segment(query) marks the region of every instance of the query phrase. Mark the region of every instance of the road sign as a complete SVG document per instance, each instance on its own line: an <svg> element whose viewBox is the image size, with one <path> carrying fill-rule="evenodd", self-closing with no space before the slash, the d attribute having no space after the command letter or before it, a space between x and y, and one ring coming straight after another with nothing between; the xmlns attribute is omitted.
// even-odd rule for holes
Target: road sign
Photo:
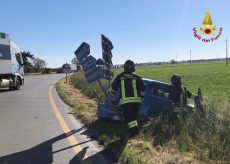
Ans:
<svg viewBox="0 0 230 164"><path fill-rule="evenodd" d="M101 77L102 79L102 72L100 70L96 65L96 60L93 56L89 55L90 53L90 45L84 42L83 42L75 52L75 54L85 73L85 76L88 83L91 83L100 79Z"/></svg>
<svg viewBox="0 0 230 164"><path fill-rule="evenodd" d="M75 52L75 54L84 71L86 79L88 83L91 83L98 80L102 78L109 80L111 80L113 76L113 74L111 71L104 69L101 68L96 65L96 60L93 56L89 55L90 51L90 47L88 43L83 42ZM106 44L108 43L108 39L107 38ZM110 46L112 45L110 44L109 44Z"/></svg>
<svg viewBox="0 0 230 164"><path fill-rule="evenodd" d="M96 60L93 56L89 56L86 58L80 63L84 71L88 71L89 70L93 68L91 67L96 67Z"/></svg>
<svg viewBox="0 0 230 164"><path fill-rule="evenodd" d="M112 52L113 46L111 41L106 37L102 34L101 35L102 51L102 55L105 62L106 66L110 68L113 64L112 63L112 56L113 58Z"/></svg>
<svg viewBox="0 0 230 164"><path fill-rule="evenodd" d="M64 64L63 64L62 68L64 73L68 74L72 71L71 70L70 64L66 63Z"/></svg>
<svg viewBox="0 0 230 164"><path fill-rule="evenodd" d="M100 79L103 77L101 70L97 67L96 68L94 71L95 72L90 72L89 74L85 74L86 79L88 83L91 83Z"/></svg>
<svg viewBox="0 0 230 164"><path fill-rule="evenodd" d="M94 81L98 80L102 78L108 80L112 80L113 76L113 73L112 72L105 69L103 69L99 67L95 67L95 68L90 70L90 72L85 72L85 76L88 82L90 83Z"/></svg>
<svg viewBox="0 0 230 164"><path fill-rule="evenodd" d="M81 63L82 60L87 57L90 53L90 45L84 42L83 42L75 52L75 54L79 62Z"/></svg>
<svg viewBox="0 0 230 164"><path fill-rule="evenodd" d="M66 84L67 82L67 74L69 74L71 73L71 69L70 64L66 63L64 65L63 63L62 70L63 68L63 73L65 73L66 75Z"/></svg>
<svg viewBox="0 0 230 164"><path fill-rule="evenodd" d="M63 70L63 74L64 73L68 74L71 73L71 69L67 68L64 68Z"/></svg>
<svg viewBox="0 0 230 164"><path fill-rule="evenodd" d="M88 75L96 71L98 68L95 64L94 66L93 66L89 69L83 72L85 72L85 75Z"/></svg>

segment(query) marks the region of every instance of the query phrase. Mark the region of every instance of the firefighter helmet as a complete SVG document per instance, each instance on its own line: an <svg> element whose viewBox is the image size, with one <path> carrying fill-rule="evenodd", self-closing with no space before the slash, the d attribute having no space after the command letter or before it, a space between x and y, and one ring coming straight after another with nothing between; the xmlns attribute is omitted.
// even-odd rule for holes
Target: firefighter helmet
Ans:
<svg viewBox="0 0 230 164"><path fill-rule="evenodd" d="M129 60L127 60L124 64L124 71L128 73L131 73L135 71L135 65L133 61Z"/></svg>
<svg viewBox="0 0 230 164"><path fill-rule="evenodd" d="M180 75L176 74L175 74L171 77L171 81L173 85L177 86L182 85L181 80L181 79Z"/></svg>

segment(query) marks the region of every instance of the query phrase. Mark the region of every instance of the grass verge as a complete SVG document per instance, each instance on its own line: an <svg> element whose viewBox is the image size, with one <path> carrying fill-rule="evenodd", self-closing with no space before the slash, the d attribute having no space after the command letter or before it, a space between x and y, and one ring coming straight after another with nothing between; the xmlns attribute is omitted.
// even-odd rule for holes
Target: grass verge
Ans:
<svg viewBox="0 0 230 164"><path fill-rule="evenodd" d="M127 131L125 126L120 123L116 122L106 122L98 120L97 119L96 114L97 106L97 102L94 98L93 100L88 97L87 97L78 90L74 88L71 84L66 84L64 78L57 83L56 88L57 92L64 102L73 108L75 115L75 117L79 119L84 123L88 130L91 135L92 138L97 140L101 144L103 144L106 148L112 152L118 157L120 157L121 153L122 153L127 141L125 136L126 132ZM116 159L118 162L118 158Z"/></svg>

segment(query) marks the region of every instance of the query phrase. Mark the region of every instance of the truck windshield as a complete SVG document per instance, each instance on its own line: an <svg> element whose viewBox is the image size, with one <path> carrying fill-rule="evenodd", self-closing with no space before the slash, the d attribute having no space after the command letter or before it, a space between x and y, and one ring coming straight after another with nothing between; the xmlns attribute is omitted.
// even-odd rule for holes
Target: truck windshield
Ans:
<svg viewBox="0 0 230 164"><path fill-rule="evenodd" d="M8 45L1 45L0 43L0 60L10 60L11 59L10 46Z"/></svg>

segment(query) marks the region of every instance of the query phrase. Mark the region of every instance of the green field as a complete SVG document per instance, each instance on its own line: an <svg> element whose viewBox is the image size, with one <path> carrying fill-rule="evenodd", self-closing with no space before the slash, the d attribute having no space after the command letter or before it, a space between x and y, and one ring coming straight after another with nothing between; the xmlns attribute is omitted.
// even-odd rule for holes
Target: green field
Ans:
<svg viewBox="0 0 230 164"><path fill-rule="evenodd" d="M182 152L193 152L195 155L195 159L208 163L216 161L226 163L230 162L230 136L230 91L229 87L230 77L230 67L225 66L225 62L212 62L208 63L200 63L184 64L166 65L142 67L137 67L135 71L144 78L146 78L163 81L169 83L172 75L176 73L181 75L183 82L187 89L196 94L198 86L202 88L204 100L205 109L211 109L216 111L219 115L208 114L204 117L198 113L192 113L184 117L180 115L175 122L169 122L166 116L157 118L152 120L149 125L142 129L141 134L134 140L145 143L146 140L151 141L153 146L161 145L164 146L170 145L175 146ZM135 144L126 147L126 144L116 144L123 142L123 134L119 133L122 128L114 124L108 125L113 128L103 126L105 125L96 119L96 107L89 107L79 111L79 106L82 104L78 102L73 102L66 92L61 87L57 87L60 96L66 98L65 102L72 106L73 106L76 112L76 117L80 118L84 116L83 122L90 128L97 131L99 135L99 141L107 147L115 149L121 159L130 161L142 159L147 162L149 160L144 157L149 155L148 151L140 153L140 148L135 146ZM85 79L83 72L79 72L70 76L71 84L91 99L99 97L103 95L98 83L88 84ZM113 70L115 76L119 73L123 71L123 68ZM109 87L107 80L102 80L104 86ZM94 113L89 117L88 118L89 113ZM71 105L73 103L77 104L77 106ZM134 155L137 159L133 159Z"/></svg>
<svg viewBox="0 0 230 164"><path fill-rule="evenodd" d="M159 66L137 67L135 71L143 77L143 78L147 78L151 79L158 80L170 83L170 77L175 73L180 74L183 82L187 89L196 94L198 86L202 88L205 104L210 108L216 110L223 110L230 109L230 66L227 67L224 62L211 62L209 63L199 63L185 64L163 65ZM114 71L115 75L124 69L118 69Z"/></svg>

